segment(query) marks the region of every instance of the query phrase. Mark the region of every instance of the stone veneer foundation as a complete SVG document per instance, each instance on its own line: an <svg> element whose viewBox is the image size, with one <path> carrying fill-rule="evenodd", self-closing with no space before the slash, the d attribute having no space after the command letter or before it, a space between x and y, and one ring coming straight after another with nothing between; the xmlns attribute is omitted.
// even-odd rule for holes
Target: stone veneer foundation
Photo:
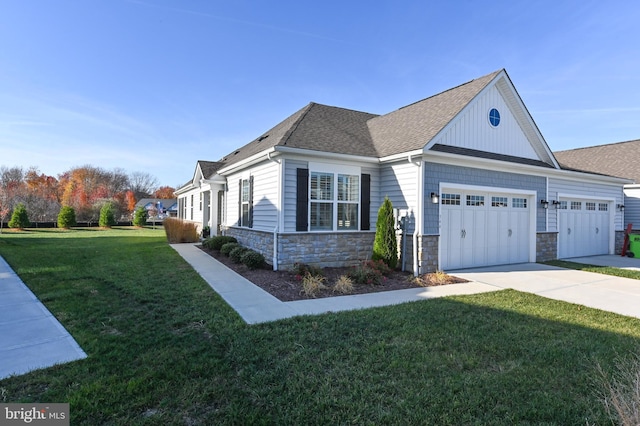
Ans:
<svg viewBox="0 0 640 426"><path fill-rule="evenodd" d="M536 261L541 262L553 260L557 259L557 232L543 232L537 233L536 250Z"/></svg>

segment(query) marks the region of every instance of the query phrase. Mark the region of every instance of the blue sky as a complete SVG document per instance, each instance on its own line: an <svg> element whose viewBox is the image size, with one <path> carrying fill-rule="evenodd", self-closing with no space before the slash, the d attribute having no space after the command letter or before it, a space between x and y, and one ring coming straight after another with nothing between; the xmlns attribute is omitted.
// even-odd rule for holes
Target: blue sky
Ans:
<svg viewBox="0 0 640 426"><path fill-rule="evenodd" d="M637 25L640 20L640 4L633 1L437 1L325 1L85 0L0 0L0 166L37 166L41 172L55 176L75 166L90 165L153 173L162 185L178 186L191 179L197 160L215 160L255 138L311 101L374 113L382 114L505 67L552 151L640 138L640 46Z"/></svg>

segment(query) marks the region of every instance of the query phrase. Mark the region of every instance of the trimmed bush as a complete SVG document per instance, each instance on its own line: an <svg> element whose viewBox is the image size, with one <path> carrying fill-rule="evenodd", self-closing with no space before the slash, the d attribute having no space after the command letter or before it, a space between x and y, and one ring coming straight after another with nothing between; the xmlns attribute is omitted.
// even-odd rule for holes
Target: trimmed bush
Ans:
<svg viewBox="0 0 640 426"><path fill-rule="evenodd" d="M169 243L193 243L199 241L199 234L197 230L197 225L194 223L188 222L175 218L166 218L163 222L163 226Z"/></svg>
<svg viewBox="0 0 640 426"><path fill-rule="evenodd" d="M218 235L220 236L215 236L207 239L203 241L203 246L213 250L220 250L223 245L227 243L237 243L237 239L231 236Z"/></svg>
<svg viewBox="0 0 640 426"><path fill-rule="evenodd" d="M25 205L22 203L18 203L14 209L11 219L8 224L9 228L14 228L21 229L29 227L30 223L28 218L28 214Z"/></svg>
<svg viewBox="0 0 640 426"><path fill-rule="evenodd" d="M238 247L242 246L239 243L235 242L228 242L223 245L220 249L220 253L226 256L229 256L230 252L237 247Z"/></svg>
<svg viewBox="0 0 640 426"><path fill-rule="evenodd" d="M301 280L308 274L315 276L324 277L324 272L322 268L315 266L296 262L291 269L290 272L296 276L296 279Z"/></svg>
<svg viewBox="0 0 640 426"><path fill-rule="evenodd" d="M388 197L386 197L378 212L372 258L374 260L383 260L391 269L395 269L398 263L397 240L394 227L395 221L392 204Z"/></svg>
<svg viewBox="0 0 640 426"><path fill-rule="evenodd" d="M117 224L115 217L114 211L113 204L109 202L107 202L100 208L99 226L103 228L110 228Z"/></svg>
<svg viewBox="0 0 640 426"><path fill-rule="evenodd" d="M391 271L391 269L385 264L383 260L369 260L353 268L348 274L349 277L358 284L365 284L376 285L380 284Z"/></svg>
<svg viewBox="0 0 640 426"><path fill-rule="evenodd" d="M148 215L147 211L144 207L140 207L135 210L133 218L133 225L137 227L145 227Z"/></svg>
<svg viewBox="0 0 640 426"><path fill-rule="evenodd" d="M258 269L264 266L265 262L265 259L263 255L253 250L248 250L242 255L241 262L245 265L250 269Z"/></svg>
<svg viewBox="0 0 640 426"><path fill-rule="evenodd" d="M249 250L248 248L241 246L235 248L229 252L229 257L233 263L241 263L241 261L242 257L247 250Z"/></svg>
<svg viewBox="0 0 640 426"><path fill-rule="evenodd" d="M58 227L61 228L68 229L71 227L76 225L76 216L74 208L70 206L63 206L60 211L57 218Z"/></svg>

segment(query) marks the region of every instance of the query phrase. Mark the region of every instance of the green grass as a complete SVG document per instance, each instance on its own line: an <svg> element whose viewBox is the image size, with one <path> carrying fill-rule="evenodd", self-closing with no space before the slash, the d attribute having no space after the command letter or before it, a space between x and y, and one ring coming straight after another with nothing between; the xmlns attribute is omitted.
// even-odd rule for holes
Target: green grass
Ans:
<svg viewBox="0 0 640 426"><path fill-rule="evenodd" d="M167 244L163 231L125 228L95 231L82 230L3 233L0 237L0 253L77 340L89 358L0 381L0 402L70 402L73 425L122 424L445 424L607 424L608 418L597 396L595 363L608 370L617 355L631 353L640 347L640 320L547 299L510 290L477 295L446 298L368 310L290 319L267 324L247 326Z"/></svg>
<svg viewBox="0 0 640 426"><path fill-rule="evenodd" d="M640 271L636 270L630 270L606 266L601 266L579 263L561 260L552 260L554 261L542 262L549 265L561 267L569 269L584 270L582 271L592 272L615 276L640 280Z"/></svg>

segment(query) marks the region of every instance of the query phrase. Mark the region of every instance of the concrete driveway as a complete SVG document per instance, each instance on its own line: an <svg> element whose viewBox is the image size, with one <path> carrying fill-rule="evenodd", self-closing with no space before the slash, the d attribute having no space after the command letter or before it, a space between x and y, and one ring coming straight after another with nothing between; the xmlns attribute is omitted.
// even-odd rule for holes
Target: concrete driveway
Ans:
<svg viewBox="0 0 640 426"><path fill-rule="evenodd" d="M629 279L582 271L566 269L535 263L497 266L451 271L447 272L468 280L493 286L497 288L510 289L536 294L545 297L586 306L633 317L640 318L640 280ZM633 269L640 269L640 259L622 257L621 256L598 256L567 259L574 262Z"/></svg>

